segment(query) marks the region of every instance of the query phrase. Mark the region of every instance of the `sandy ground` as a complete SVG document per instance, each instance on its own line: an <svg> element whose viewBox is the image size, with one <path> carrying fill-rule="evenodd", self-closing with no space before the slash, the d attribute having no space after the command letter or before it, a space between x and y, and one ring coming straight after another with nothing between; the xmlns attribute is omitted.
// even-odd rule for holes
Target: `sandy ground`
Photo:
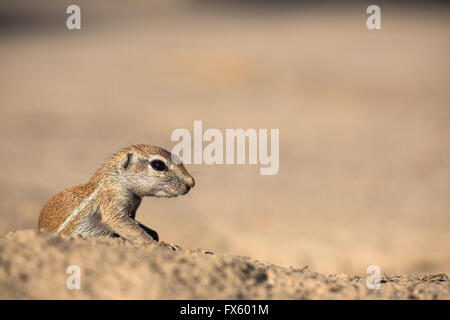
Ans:
<svg viewBox="0 0 450 320"><path fill-rule="evenodd" d="M157 231L161 239L188 248L205 248L225 257L186 256L188 260L213 268L228 259L237 264L226 269L240 281L238 268L246 263L229 255L247 256L295 270L307 266L314 272L365 276L368 265L377 265L388 274L437 274L450 272L450 153L449 38L450 22L448 10L402 10L383 5L383 30L370 31L365 28L365 7L357 5L332 10L308 8L275 13L206 8L184 1L170 7L137 0L132 8L119 1L79 1L83 11L82 31L65 30L65 2L41 1L39 6L16 1L1 4L0 50L0 236L15 230L36 228L39 211L50 196L67 187L87 181L96 168L118 149L134 143L154 144L170 149L176 144L170 141L171 132L179 127L193 131L193 120L202 120L204 128L280 128L280 171L274 176L259 176L259 165L187 165L196 180L196 186L188 195L175 199L144 199L136 218ZM164 255L152 250L137 249L134 257L130 247L117 243L117 253L103 252L111 243L62 240L47 253L45 243L53 237L24 232L2 241L1 260L18 267L30 277L0 294L9 297L38 297L78 295L85 297L169 297L167 289L151 289L147 294L137 272L128 288L142 286L139 292L96 291L92 274L100 274L92 264L105 258L124 260L123 275L141 255L171 260L171 269L184 254ZM42 265L50 276L54 253L62 270L72 254L92 263L85 275L93 287L91 291L52 293L53 283L47 289L30 275ZM376 296L350 280L335 280L350 286L334 294L350 293L348 297ZM284 293L272 293L278 297L306 297L298 283ZM0 281L10 286L20 274L8 274L4 265ZM271 290L253 291L242 290L247 297L267 296ZM37 246L13 243L16 238L31 237ZM146 278L161 279L136 262ZM294 279L310 279L314 273L293 273ZM206 294L181 290L183 297ZM26 282L37 286L27 294L24 289ZM326 297L327 292L307 293L313 297ZM221 295L236 296L237 292L230 288ZM317 285L327 282L325 276L318 276ZM281 279L287 271L276 269ZM402 298L411 293L404 287Z"/></svg>
<svg viewBox="0 0 450 320"><path fill-rule="evenodd" d="M0 240L0 298L5 299L197 299L450 299L450 282L446 275L427 275L417 276L383 275L379 289L367 289L365 278L343 274L335 275L325 275L302 268L284 268L245 257L218 255L210 251L200 250L185 250L179 247L176 252L160 244L153 246L138 245L119 239L83 239L65 238L51 233L39 233L35 230L24 230L9 234ZM77 265L80 269L80 289L67 289L66 282L69 275L65 272L69 265Z"/></svg>

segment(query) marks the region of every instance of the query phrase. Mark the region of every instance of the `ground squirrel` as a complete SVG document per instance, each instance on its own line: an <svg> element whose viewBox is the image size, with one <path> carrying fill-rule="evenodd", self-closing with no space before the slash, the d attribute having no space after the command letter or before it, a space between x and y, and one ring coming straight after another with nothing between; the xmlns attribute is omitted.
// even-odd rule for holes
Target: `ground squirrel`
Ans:
<svg viewBox="0 0 450 320"><path fill-rule="evenodd" d="M149 243L159 240L156 232L135 220L136 211L144 196L167 197L173 197L186 194L195 184L194 180L177 157L159 147L141 144L131 146L120 151L95 172L91 179L85 184L77 185L67 189L53 196L44 206L40 213L38 224L38 228L62 233L66 235L118 236L131 241Z"/></svg>

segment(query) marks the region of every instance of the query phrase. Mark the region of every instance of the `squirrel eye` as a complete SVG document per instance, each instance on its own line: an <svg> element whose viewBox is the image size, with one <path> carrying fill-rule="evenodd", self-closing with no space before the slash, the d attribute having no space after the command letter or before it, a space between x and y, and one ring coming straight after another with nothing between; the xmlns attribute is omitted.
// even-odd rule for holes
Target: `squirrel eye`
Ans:
<svg viewBox="0 0 450 320"><path fill-rule="evenodd" d="M160 160L154 160L150 162L150 164L152 167L154 169L158 171L163 171L167 169L167 168L164 162Z"/></svg>

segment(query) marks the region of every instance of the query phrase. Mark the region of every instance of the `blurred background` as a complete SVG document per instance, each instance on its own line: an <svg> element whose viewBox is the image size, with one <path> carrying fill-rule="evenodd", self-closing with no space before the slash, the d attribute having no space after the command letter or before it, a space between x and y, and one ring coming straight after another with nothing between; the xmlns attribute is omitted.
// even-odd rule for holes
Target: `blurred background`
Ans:
<svg viewBox="0 0 450 320"><path fill-rule="evenodd" d="M136 218L158 231L161 239L188 248L205 248L220 254L244 255L283 266L305 267L318 272L364 274L368 265L378 264L383 272L400 273L450 272L450 237L449 88L450 10L437 2L424 7L380 4L382 30L368 30L366 8L375 2L356 1L332 6L329 2L313 6L303 2L260 3L255 1L32 1L13 0L0 3L0 236L17 229L36 228L39 211L49 197L67 187L87 181L95 170L118 149L136 143L156 144L170 150L175 145L169 138L174 129L185 128L193 132L193 120L203 120L203 128L280 128L280 171L274 176L259 176L259 165L188 165L196 180L196 187L186 196L175 199L145 198ZM81 30L66 30L66 7L77 3L81 8Z"/></svg>

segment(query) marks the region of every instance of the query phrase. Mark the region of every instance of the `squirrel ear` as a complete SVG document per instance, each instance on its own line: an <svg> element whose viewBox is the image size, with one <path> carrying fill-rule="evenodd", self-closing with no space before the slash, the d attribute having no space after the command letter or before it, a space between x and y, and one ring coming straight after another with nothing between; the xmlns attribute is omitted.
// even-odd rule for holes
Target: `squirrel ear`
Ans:
<svg viewBox="0 0 450 320"><path fill-rule="evenodd" d="M122 167L123 169L127 169L130 165L133 157L133 154L131 153L127 153L124 157L122 163Z"/></svg>

